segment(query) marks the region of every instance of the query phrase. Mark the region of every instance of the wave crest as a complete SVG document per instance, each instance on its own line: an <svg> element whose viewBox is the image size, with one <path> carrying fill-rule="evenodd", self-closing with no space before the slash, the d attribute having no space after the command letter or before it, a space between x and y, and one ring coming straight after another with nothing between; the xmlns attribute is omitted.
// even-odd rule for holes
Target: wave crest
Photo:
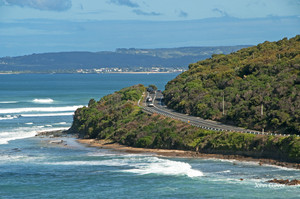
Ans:
<svg viewBox="0 0 300 199"><path fill-rule="evenodd" d="M33 102L36 103L45 104L49 104L54 102L54 100L50 98L45 98L47 99L34 99Z"/></svg>
<svg viewBox="0 0 300 199"><path fill-rule="evenodd" d="M0 145L4 144L8 144L8 142L13 140L22 139L33 137L37 134L37 132L41 131L41 128L44 128L44 126L37 126L33 127L26 127L16 128L10 131L0 133ZM61 130L65 130L68 128L46 128L45 130L50 131Z"/></svg>
<svg viewBox="0 0 300 199"><path fill-rule="evenodd" d="M172 175L184 175L192 178L193 177L200 177L204 175L201 171L193 169L192 168L190 164L183 162L164 159L156 158L157 157L152 157L148 159L151 161L146 161L146 163L141 163L136 165L134 169L124 170L127 172L136 173L142 175L151 174Z"/></svg>
<svg viewBox="0 0 300 199"><path fill-rule="evenodd" d="M133 157L135 158L117 159L98 161L67 161L63 162L47 163L53 165L66 165L89 166L99 165L110 166L117 166L122 167L126 166L133 167L132 169L123 170L123 172L135 173L141 175L151 174L168 175L181 175L191 177L200 177L204 175L201 171L192 168L190 164L184 162L176 161L154 157Z"/></svg>
<svg viewBox="0 0 300 199"><path fill-rule="evenodd" d="M0 104L11 104L18 103L18 101L0 101Z"/></svg>
<svg viewBox="0 0 300 199"><path fill-rule="evenodd" d="M53 113L37 114L21 114L22 117L45 117L60 116L70 116L74 115L74 112L66 112L62 113Z"/></svg>
<svg viewBox="0 0 300 199"><path fill-rule="evenodd" d="M12 115L6 115L4 116L0 116L0 120L8 120L15 119L19 117L18 115L10 116Z"/></svg>
<svg viewBox="0 0 300 199"><path fill-rule="evenodd" d="M63 107L32 107L20 108L16 108L0 109L0 114L15 113L33 112L61 112L70 111L74 111L79 108L84 107L82 106L67 106Z"/></svg>

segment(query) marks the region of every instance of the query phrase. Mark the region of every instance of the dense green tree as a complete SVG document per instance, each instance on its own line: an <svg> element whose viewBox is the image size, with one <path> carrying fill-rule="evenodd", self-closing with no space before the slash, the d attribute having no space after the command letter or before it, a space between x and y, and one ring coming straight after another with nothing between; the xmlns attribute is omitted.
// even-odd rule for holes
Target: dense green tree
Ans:
<svg viewBox="0 0 300 199"><path fill-rule="evenodd" d="M269 131L300 134L300 117L299 113L300 107L300 34L295 37L290 39L285 38L277 42L265 42L256 46L243 49L228 55L214 55L210 58L190 65L188 70L169 82L168 83L164 92L165 102L167 106L181 112L236 125L243 127L259 130L263 128ZM223 94L224 98L225 114L222 114L222 106ZM261 108L263 105L263 115L261 115Z"/></svg>
<svg viewBox="0 0 300 199"><path fill-rule="evenodd" d="M147 87L150 88L154 90L157 90L158 89L156 85L152 84Z"/></svg>
<svg viewBox="0 0 300 199"><path fill-rule="evenodd" d="M143 112L137 105L137 98L140 98L145 89L142 85L138 85L123 89L113 94L103 97L100 101L90 100L89 106L78 109L75 113L73 124L69 131L71 133L78 133L81 138L89 138L108 139L112 141L131 146L151 148L178 149L191 150L206 153L221 153L265 157L287 161L296 162L300 162L300 138L295 136L285 137L280 137L228 132L218 132L201 129L191 126L186 123L155 114L149 115ZM280 122L284 117L285 123L288 116L280 112L273 112L280 118L271 122L281 126ZM198 108L202 109L203 107L200 103Z"/></svg>

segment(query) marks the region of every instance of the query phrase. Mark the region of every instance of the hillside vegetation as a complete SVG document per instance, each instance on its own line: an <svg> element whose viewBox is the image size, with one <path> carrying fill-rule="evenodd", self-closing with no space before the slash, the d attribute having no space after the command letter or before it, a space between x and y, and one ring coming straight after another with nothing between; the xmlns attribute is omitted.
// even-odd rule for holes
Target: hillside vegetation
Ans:
<svg viewBox="0 0 300 199"><path fill-rule="evenodd" d="M181 149L208 153L231 154L244 155L254 157L263 157L292 162L300 162L300 138L295 136L284 137L280 137L248 134L232 132L218 132L205 130L191 126L186 123L155 114L149 115L143 112L141 108L137 106L137 102L141 97L146 88L142 85L138 85L127 88L125 88L115 93L104 97L97 102L91 98L88 106L76 110L72 126L68 131L71 133L78 133L81 138L86 138L109 139L124 145L148 148L173 149Z"/></svg>
<svg viewBox="0 0 300 199"><path fill-rule="evenodd" d="M251 129L262 130L291 134L300 134L300 34L295 37L290 39L285 38L276 42L265 42L256 46L243 49L228 55L214 55L210 58L190 65L188 70L169 82L168 83L164 92L165 102L169 108L185 113L240 126ZM225 114L223 116L223 95L224 99Z"/></svg>

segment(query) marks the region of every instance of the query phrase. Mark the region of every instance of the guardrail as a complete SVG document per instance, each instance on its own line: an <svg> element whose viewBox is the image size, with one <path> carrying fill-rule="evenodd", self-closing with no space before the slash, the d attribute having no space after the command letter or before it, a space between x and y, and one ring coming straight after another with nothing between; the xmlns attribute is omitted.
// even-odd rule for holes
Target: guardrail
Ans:
<svg viewBox="0 0 300 199"><path fill-rule="evenodd" d="M193 121L185 119L179 118L181 117L176 117L172 115L157 111L154 109L140 105L140 101L142 100L143 96L139 99L138 104L138 106L142 108L142 110L148 113L153 114L151 113L156 113L164 116L167 117L185 122L193 126L204 129L209 130L215 131L234 132L245 133L257 135L263 135L282 136L291 136L291 134L278 134L266 132L262 132L250 130L245 129L245 130L240 131L224 129L220 128L210 127L208 126L195 124ZM295 135L298 137L300 137L299 135ZM144 96L144 93L143 94Z"/></svg>

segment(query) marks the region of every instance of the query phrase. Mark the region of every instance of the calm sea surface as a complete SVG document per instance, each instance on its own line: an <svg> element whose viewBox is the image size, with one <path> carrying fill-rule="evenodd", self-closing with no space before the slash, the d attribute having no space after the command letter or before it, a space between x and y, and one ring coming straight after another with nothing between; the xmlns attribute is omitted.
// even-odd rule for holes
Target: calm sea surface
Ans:
<svg viewBox="0 0 300 199"><path fill-rule="evenodd" d="M33 137L39 131L70 128L72 121L72 115L76 108L86 105L91 98L98 100L105 95L115 92L122 88L141 83L145 85L156 84L162 91L166 83L178 74L38 74L21 74L19 75L0 75L0 198L89 198L299 198L300 192L300 187L283 186L265 183L265 181L275 178L292 179L300 179L300 171L272 166L259 166L253 163L212 159L208 160L204 159L173 158L157 157L151 155L129 154L108 150L86 147L78 143L72 138L63 138L68 145L50 145L47 140Z"/></svg>

